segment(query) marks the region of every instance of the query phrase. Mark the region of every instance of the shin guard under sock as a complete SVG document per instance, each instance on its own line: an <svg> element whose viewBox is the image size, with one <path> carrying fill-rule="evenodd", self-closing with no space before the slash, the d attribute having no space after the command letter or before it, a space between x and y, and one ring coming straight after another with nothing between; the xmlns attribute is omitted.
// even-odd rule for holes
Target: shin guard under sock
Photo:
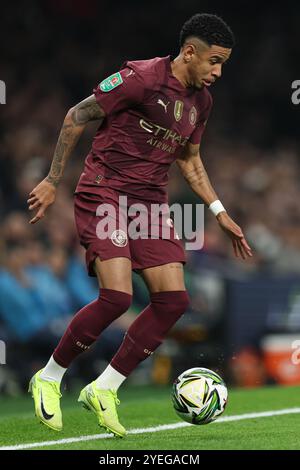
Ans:
<svg viewBox="0 0 300 470"><path fill-rule="evenodd" d="M92 343L96 340L102 331L106 328L116 319L129 309L131 304L132 296L123 292L110 289L101 289L99 298L81 309L73 318L61 340L53 353L53 357L56 362L63 367L67 368L73 360L78 355L89 348Z"/></svg>
<svg viewBox="0 0 300 470"><path fill-rule="evenodd" d="M188 307L189 301L188 295L186 291L171 291L167 292L160 292L151 294L151 302L140 314L132 324L128 330L120 347L110 363L113 368L123 375L128 376L137 366L142 361L151 355L162 342L168 332L185 311Z"/></svg>

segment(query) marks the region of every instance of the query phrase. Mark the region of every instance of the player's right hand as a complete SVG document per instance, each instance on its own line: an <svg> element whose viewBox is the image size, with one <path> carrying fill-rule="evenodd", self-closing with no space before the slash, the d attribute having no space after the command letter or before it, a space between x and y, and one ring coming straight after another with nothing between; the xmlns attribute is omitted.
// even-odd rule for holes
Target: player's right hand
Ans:
<svg viewBox="0 0 300 470"><path fill-rule="evenodd" d="M33 210L37 209L36 215L31 219L29 223L33 224L40 220L40 219L44 217L46 209L55 201L56 191L56 187L45 179L35 187L29 194L29 198L27 201L29 210Z"/></svg>

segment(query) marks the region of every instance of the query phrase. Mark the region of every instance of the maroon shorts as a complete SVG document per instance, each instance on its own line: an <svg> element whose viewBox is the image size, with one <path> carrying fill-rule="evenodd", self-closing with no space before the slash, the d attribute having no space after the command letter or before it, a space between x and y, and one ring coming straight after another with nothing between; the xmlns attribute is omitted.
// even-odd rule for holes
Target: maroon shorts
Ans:
<svg viewBox="0 0 300 470"><path fill-rule="evenodd" d="M186 258L181 239L179 240L167 211L164 215L161 214L157 217L153 217L153 211L148 203L127 197L127 207L138 203L147 208L146 212L142 209L134 215L128 213L124 200L120 203L119 196L127 196L108 188L103 188L101 195L89 193L75 193L75 220L80 242L86 249L86 262L89 275L95 276L93 266L95 259L105 260L117 257L125 257L131 260L133 270L138 270L174 262L180 262L185 263ZM141 236L137 236L135 229L138 225ZM138 214L145 214L138 219L141 223L137 223ZM167 232L161 231L168 226Z"/></svg>

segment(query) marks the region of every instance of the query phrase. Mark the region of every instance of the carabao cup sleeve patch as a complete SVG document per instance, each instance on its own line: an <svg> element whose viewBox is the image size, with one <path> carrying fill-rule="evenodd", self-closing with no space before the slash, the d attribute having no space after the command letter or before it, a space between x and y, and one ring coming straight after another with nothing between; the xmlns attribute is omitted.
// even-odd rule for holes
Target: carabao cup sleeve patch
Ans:
<svg viewBox="0 0 300 470"><path fill-rule="evenodd" d="M123 80L121 75L120 72L118 72L111 75L105 79L99 84L99 88L104 92L109 92L123 83Z"/></svg>
<svg viewBox="0 0 300 470"><path fill-rule="evenodd" d="M145 91L145 87L144 78L139 74L135 72L132 68L126 67L108 77L99 84L96 87L93 91L98 103L107 115L120 112L142 102Z"/></svg>

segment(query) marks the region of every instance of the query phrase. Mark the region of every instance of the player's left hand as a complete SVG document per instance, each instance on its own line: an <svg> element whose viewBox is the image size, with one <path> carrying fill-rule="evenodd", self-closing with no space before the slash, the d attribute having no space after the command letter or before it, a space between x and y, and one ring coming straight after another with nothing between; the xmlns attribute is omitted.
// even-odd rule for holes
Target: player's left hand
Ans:
<svg viewBox="0 0 300 470"><path fill-rule="evenodd" d="M240 227L232 220L228 214L224 211L219 213L216 218L217 218L219 224L222 229L231 239L235 255L238 258L246 259L253 256L252 251L248 244Z"/></svg>

